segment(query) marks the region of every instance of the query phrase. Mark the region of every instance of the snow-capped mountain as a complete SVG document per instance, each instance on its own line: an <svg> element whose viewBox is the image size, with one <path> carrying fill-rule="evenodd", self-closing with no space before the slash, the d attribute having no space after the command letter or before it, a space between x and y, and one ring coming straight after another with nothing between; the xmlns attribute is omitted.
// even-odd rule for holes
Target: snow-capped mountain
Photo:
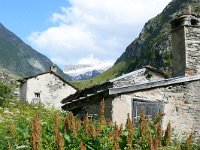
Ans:
<svg viewBox="0 0 200 150"><path fill-rule="evenodd" d="M114 63L106 62L108 63L103 63L92 65L66 65L63 70L64 73L70 75L72 78L72 80L85 80L90 79L97 76L98 75L109 69L113 64Z"/></svg>

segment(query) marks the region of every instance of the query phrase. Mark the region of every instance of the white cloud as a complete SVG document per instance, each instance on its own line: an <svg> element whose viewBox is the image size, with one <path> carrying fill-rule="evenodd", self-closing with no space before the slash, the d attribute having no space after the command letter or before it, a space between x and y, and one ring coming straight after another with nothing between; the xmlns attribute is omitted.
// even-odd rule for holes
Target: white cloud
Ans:
<svg viewBox="0 0 200 150"><path fill-rule="evenodd" d="M92 63L96 61L113 61L120 56L125 49L128 44L137 36L146 21L162 11L162 10L171 0L69 0L70 6L66 6L61 7L61 13L53 13L51 19L54 24L54 27L51 27L41 32L34 32L29 36L29 40L32 44L32 46L39 50L46 55L51 58L58 58L53 60L60 65L66 65L65 63L71 64L90 62Z"/></svg>
<svg viewBox="0 0 200 150"><path fill-rule="evenodd" d="M80 58L82 59L78 60L78 64L87 64L85 65L90 64L99 64L101 61L98 59L93 57L95 56L92 55L90 55L85 58Z"/></svg>
<svg viewBox="0 0 200 150"><path fill-rule="evenodd" d="M103 63L104 64L114 64L114 62L112 61L106 60L108 61L104 61L94 57L94 55L90 54L92 55L89 55L85 57L78 60L78 64L89 65L87 64L94 65L98 65Z"/></svg>

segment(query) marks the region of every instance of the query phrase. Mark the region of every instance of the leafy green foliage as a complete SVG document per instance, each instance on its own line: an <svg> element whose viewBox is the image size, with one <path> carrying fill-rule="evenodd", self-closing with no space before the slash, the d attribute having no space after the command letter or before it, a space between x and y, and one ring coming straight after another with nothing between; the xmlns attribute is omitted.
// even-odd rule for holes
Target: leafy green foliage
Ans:
<svg viewBox="0 0 200 150"><path fill-rule="evenodd" d="M55 143L53 131L53 126L54 110L48 110L46 109L42 106L33 106L25 103L21 103L13 99L14 100L9 100L9 104L7 108L1 108L0 111L0 139L1 137L0 144L0 149L8 149L9 144L15 149L21 146L26 148L23 149L31 149L31 139L30 141L31 135L31 131L30 127L33 119L38 112L39 112L40 116L40 122L42 126L42 142L44 145L48 145L48 147L49 147Z"/></svg>
<svg viewBox="0 0 200 150"><path fill-rule="evenodd" d="M10 97L11 97L11 91L12 91L10 86L7 84L0 81L0 105L1 107L6 100L7 99Z"/></svg>
<svg viewBox="0 0 200 150"><path fill-rule="evenodd" d="M162 118L163 114L158 114L156 118L152 120L142 114L137 128L128 114L126 126L114 124L104 118L103 114L104 112L103 108L104 102L101 106L100 120L96 120L96 121L88 119L88 115L86 115L85 119L82 121L74 117L72 113L63 114L62 112L52 109L46 109L42 106L34 106L11 99L7 108L0 108L0 149L6 149L10 148L15 149L44 149L53 150L57 149L62 150L79 150L77 149L86 150L84 149L91 150L132 149L151 150L155 149L166 150L171 149L169 150L177 149L177 147L184 149L187 147L199 149L200 145L197 143L193 143L192 136L189 136L186 142L184 142L180 145L173 142L169 142L171 135L171 128L168 128L165 135L161 127L160 122Z"/></svg>

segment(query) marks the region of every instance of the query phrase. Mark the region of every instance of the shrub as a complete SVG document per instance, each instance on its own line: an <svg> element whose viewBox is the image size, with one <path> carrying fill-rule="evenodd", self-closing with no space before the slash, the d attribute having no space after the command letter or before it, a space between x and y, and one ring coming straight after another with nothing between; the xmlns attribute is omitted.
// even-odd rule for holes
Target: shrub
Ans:
<svg viewBox="0 0 200 150"><path fill-rule="evenodd" d="M154 120L151 120L142 113L140 119L138 128L135 126L133 121L128 113L126 125L119 125L116 123L112 123L104 118L104 102L101 103L101 115L100 120L93 120L88 119L88 115L86 115L84 120L82 121L75 117L72 113L68 113L65 115L56 110L50 109L46 109L42 106L34 106L27 104L25 104L15 101L15 105L9 105L7 109L10 113L5 114L3 109L0 109L0 149L33 149L37 150L42 149L55 150L53 149L64 150L79 150L77 149L85 150L108 149L106 150L117 149L127 149L155 150L192 149L199 148L199 144L192 141L192 134L188 137L187 141L179 144L172 142L171 133L171 127L170 122L166 131L162 130L160 123L164 114L158 114Z"/></svg>
<svg viewBox="0 0 200 150"><path fill-rule="evenodd" d="M0 81L0 106L2 106L6 99L11 96L11 91L12 91L10 86L7 84Z"/></svg>

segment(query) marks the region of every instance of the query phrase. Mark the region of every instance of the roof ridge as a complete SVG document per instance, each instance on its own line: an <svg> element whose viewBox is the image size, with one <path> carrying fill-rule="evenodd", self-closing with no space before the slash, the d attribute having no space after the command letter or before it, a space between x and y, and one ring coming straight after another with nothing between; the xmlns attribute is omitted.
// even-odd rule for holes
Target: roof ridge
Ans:
<svg viewBox="0 0 200 150"><path fill-rule="evenodd" d="M32 78L36 78L35 77L49 73L54 74L54 76L58 77L59 79L65 83L66 83L75 89L78 90L77 88L67 81L60 76L60 75L53 71L49 70L48 71L41 73L31 76L22 78L15 81L17 81L23 83L27 80Z"/></svg>

